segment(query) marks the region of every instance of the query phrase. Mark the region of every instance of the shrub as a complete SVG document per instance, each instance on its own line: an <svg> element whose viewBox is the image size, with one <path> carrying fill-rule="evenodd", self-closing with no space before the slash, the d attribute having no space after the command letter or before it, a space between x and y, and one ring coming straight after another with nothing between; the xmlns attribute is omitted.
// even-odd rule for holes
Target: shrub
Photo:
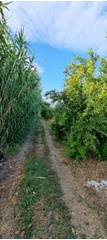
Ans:
<svg viewBox="0 0 107 240"><path fill-rule="evenodd" d="M51 110L50 104L49 104L45 102L41 104L41 116L45 119L51 119L53 115L52 112L52 108Z"/></svg>

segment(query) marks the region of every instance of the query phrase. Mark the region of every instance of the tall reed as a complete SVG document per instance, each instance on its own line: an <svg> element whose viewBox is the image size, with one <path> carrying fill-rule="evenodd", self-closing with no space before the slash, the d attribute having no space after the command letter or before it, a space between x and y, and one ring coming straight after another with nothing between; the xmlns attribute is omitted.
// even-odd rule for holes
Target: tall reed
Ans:
<svg viewBox="0 0 107 240"><path fill-rule="evenodd" d="M25 39L24 29L22 28L12 39L11 33L6 21L3 11L4 4L0 3L0 8L1 17L0 24L0 111L1 115L0 122L0 137L1 135L0 149L2 149L6 144L11 143L18 142L25 135L29 128L33 118L38 115L41 98L40 83L40 78L38 74L37 70L34 66L33 62L35 57L29 51L28 44Z"/></svg>

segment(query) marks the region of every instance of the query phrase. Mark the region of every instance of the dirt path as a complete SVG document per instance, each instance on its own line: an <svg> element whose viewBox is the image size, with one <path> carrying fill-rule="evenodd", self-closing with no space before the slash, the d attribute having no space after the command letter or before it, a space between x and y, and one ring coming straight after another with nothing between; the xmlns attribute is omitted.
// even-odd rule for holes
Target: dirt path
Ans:
<svg viewBox="0 0 107 240"><path fill-rule="evenodd" d="M61 154L58 148L56 148L53 142L51 135L50 135L48 126L44 123L44 126L46 138L47 143L50 150L50 158L52 162L52 166L53 170L57 172L61 186L64 195L63 197L69 209L71 216L71 222L73 226L74 226L76 231L76 234L80 239L82 235L84 239L85 238L107 238L107 231L106 226L105 228L102 220L106 221L105 217L107 217L105 214L107 211L107 200L106 196L101 196L97 195L95 191L92 188L91 190L84 186L83 182L81 182L80 176L76 177L76 167L74 172L74 170L75 164L70 166L69 161L69 159L68 159ZM95 205L99 204L99 208L97 205L97 207L93 206L93 198L94 200L94 205ZM81 164L79 167L79 171L81 171ZM81 176L84 180L84 176L85 175ZM85 174L85 172L82 173Z"/></svg>
<svg viewBox="0 0 107 240"><path fill-rule="evenodd" d="M88 188L85 184L89 179L98 180L105 179L107 172L107 164L103 162L99 163L96 161L91 160L81 165L74 162L74 160L68 158L63 155L64 150L60 144L53 141L53 137L50 135L49 128L46 122L44 120L43 125L45 130L45 134L47 143L49 150L49 155L52 165L53 170L57 173L63 194L63 199L68 207L71 217L71 223L78 238L107 238L107 195L97 193L93 188ZM30 146L32 146L31 135L29 135L19 150L18 154L14 157L11 158L6 161L1 169L1 186L0 190L1 198L1 233L0 237L5 239L14 238L14 233L21 230L18 227L18 222L20 222L20 218L18 206L18 193L19 183L23 176L24 159L26 154L28 151ZM44 147L44 143L41 144L42 139L39 139L39 144L35 147L37 147L37 154L40 155L42 154Z"/></svg>
<svg viewBox="0 0 107 240"><path fill-rule="evenodd" d="M14 238L15 228L17 232L17 223L20 219L19 212L19 210L17 206L18 198L18 189L19 183L22 177L23 177L22 172L23 174L23 167L25 155L27 154L29 148L32 144L31 139L31 134L29 134L24 142L20 148L19 147L18 153L17 155L8 159L3 165L0 169L0 186L1 184L0 191L0 204L1 212L0 216L1 224L0 234L0 238L4 238L6 239L10 238Z"/></svg>

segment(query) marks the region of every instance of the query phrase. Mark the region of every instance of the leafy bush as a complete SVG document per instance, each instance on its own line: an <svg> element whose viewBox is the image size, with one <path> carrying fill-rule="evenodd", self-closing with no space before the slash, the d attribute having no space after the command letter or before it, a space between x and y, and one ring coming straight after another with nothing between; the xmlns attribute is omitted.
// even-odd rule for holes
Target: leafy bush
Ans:
<svg viewBox="0 0 107 240"><path fill-rule="evenodd" d="M41 105L41 116L45 119L51 119L53 115L52 112L52 108L51 110L50 104L49 104L45 102L44 101Z"/></svg>
<svg viewBox="0 0 107 240"><path fill-rule="evenodd" d="M57 100L59 103L60 108L56 108L55 117L55 121L52 126L53 129L57 137L65 141L68 147L68 155L73 157L78 161L84 158L86 158L86 154L89 152L95 155L98 159L107 161L107 69L107 58L102 58L102 59L91 50L87 53L89 54L89 58L85 59L86 58L75 57L73 61L66 68L64 72L65 76L64 91L59 95Z"/></svg>
<svg viewBox="0 0 107 240"><path fill-rule="evenodd" d="M107 161L107 139L104 140L106 141L103 141L100 145L100 160L102 160Z"/></svg>
<svg viewBox="0 0 107 240"><path fill-rule="evenodd" d="M92 130L92 126L87 122L83 119L80 119L76 121L75 120L71 128L70 134L68 134L67 146L69 147L68 154L69 156L74 157L76 161L78 161L86 158L86 154L89 152L93 153L97 155L99 155L98 149L99 143L99 142Z"/></svg>

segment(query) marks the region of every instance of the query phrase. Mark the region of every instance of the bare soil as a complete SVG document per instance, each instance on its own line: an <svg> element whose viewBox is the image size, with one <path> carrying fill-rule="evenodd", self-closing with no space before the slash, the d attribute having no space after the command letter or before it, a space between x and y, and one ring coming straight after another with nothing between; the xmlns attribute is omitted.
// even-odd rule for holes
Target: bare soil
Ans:
<svg viewBox="0 0 107 240"><path fill-rule="evenodd" d="M97 193L93 187L87 187L86 184L87 180L91 180L100 181L103 179L107 179L107 162L99 162L96 160L88 157L87 161L83 161L82 164L75 164L74 160L64 155L64 153L66 150L63 145L55 141L53 137L51 136L47 122L43 122L47 144L50 152L49 154L52 164L52 169L56 172L59 179L61 188L63 192L63 199L68 207L71 217L71 222L74 230L79 238L89 238L93 239L96 238L107 238L107 197L104 191ZM0 237L6 239L10 238L14 238L14 233L17 232L17 225L20 220L19 210L18 209L18 193L19 183L23 176L24 160L25 156L28 151L30 146L32 146L31 135L29 135L20 149L17 155L7 160L3 165L1 169L1 184L0 188L1 200L1 230ZM38 149L37 154L42 154L43 148L44 148L43 144L41 145L39 140L39 144L36 145L37 149Z"/></svg>
<svg viewBox="0 0 107 240"><path fill-rule="evenodd" d="M29 134L24 142L20 148L19 147L18 153L17 155L6 160L0 169L0 204L1 212L0 217L1 223L0 236L1 240L2 238L5 239L14 238L15 231L16 233L17 231L17 224L20 220L20 218L18 206L18 193L19 183L23 176L24 159L27 153L29 148L32 144L31 138L31 134Z"/></svg>

